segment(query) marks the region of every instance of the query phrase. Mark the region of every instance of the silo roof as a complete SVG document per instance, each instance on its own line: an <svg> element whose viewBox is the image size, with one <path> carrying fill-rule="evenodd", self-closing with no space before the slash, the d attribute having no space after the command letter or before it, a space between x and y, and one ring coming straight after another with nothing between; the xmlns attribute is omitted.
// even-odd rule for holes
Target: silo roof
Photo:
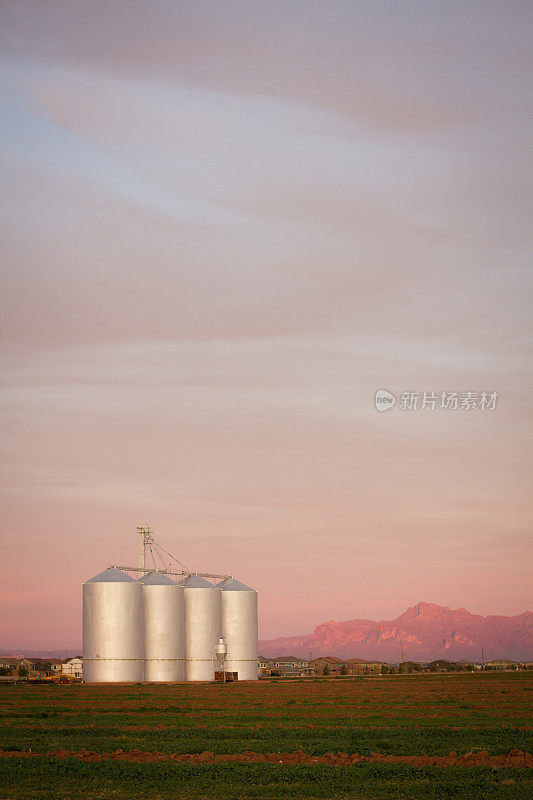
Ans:
<svg viewBox="0 0 533 800"><path fill-rule="evenodd" d="M147 585L177 585L175 581L165 574L158 571L154 571L139 578L137 582Z"/></svg>
<svg viewBox="0 0 533 800"><path fill-rule="evenodd" d="M85 582L87 583L114 582L135 582L135 579L118 569L114 568L109 568Z"/></svg>
<svg viewBox="0 0 533 800"><path fill-rule="evenodd" d="M186 588L215 588L212 583L197 575L192 574L182 580L179 585L181 585Z"/></svg>
<svg viewBox="0 0 533 800"><path fill-rule="evenodd" d="M255 591L243 583L233 578L228 578L220 582L217 587L224 591Z"/></svg>

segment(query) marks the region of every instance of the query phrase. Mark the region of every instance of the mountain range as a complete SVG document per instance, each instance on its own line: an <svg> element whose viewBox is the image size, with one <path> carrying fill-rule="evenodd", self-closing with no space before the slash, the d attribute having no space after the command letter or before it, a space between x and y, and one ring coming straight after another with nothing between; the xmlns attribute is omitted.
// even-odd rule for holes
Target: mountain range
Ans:
<svg viewBox="0 0 533 800"><path fill-rule="evenodd" d="M19 648L21 647L0 649L0 657L9 657L20 658L24 657L31 658L40 658L44 659L53 658L69 658L78 655L82 652L82 647L66 647L48 650L31 649Z"/></svg>
<svg viewBox="0 0 533 800"><path fill-rule="evenodd" d="M473 614L464 608L454 609L420 601L395 619L378 621L357 619L341 622L329 621L318 625L311 634L278 638L259 642L259 652L266 657L290 655L304 658L329 655L345 659L356 658L396 661L403 659L415 661L448 660L481 660L482 649L485 661L502 658L520 661L533 659L533 614L527 611L517 616L484 616Z"/></svg>

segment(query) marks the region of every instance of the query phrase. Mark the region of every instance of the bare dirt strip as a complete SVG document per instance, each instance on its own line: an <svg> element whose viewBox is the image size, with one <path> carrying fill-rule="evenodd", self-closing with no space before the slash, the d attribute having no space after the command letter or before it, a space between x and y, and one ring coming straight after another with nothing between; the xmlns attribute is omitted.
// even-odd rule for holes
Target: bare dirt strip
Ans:
<svg viewBox="0 0 533 800"><path fill-rule="evenodd" d="M115 760L137 763L148 763L169 762L193 764L209 764L226 762L280 764L285 765L318 765L349 766L365 763L403 764L415 767L435 766L440 767L454 766L465 767L478 766L528 768L533 767L533 755L517 750L511 750L508 754L498 755L491 755L486 751L472 751L461 756L453 752L446 756L411 755L397 756L372 753L368 756L343 753L327 753L321 756L312 756L300 751L288 753L271 753L265 754L249 751L233 754L215 754L208 751L190 754L180 754L131 750L126 752L121 750L104 753L85 750L78 751L60 750L38 753L31 751L18 751L0 750L0 758L38 758L42 757L73 758L91 762Z"/></svg>

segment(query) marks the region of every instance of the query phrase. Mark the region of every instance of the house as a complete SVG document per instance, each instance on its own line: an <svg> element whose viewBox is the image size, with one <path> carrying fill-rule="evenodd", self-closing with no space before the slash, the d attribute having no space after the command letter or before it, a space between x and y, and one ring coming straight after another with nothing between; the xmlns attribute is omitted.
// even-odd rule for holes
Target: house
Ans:
<svg viewBox="0 0 533 800"><path fill-rule="evenodd" d="M0 660L0 668L4 675L17 675L21 673L31 675L34 672L32 662L28 659L24 657L20 658L12 657L2 657Z"/></svg>
<svg viewBox="0 0 533 800"><path fill-rule="evenodd" d="M10 657L0 657L0 673L2 676L6 676L14 674L18 668L19 659Z"/></svg>
<svg viewBox="0 0 533 800"><path fill-rule="evenodd" d="M349 675L377 674L381 674L382 670L382 667L386 665L386 662L378 661L371 661L363 659L355 658L354 659L350 659L345 662Z"/></svg>
<svg viewBox="0 0 533 800"><path fill-rule="evenodd" d="M272 674L273 664L272 660L267 658L263 656L259 656L258 660L259 674L260 677L268 677Z"/></svg>
<svg viewBox="0 0 533 800"><path fill-rule="evenodd" d="M363 659L355 658L343 660L333 656L323 656L315 659L309 662L309 669L313 675L324 675L324 671L330 675L352 675L375 674L381 674L382 667L387 662L375 661L368 661Z"/></svg>
<svg viewBox="0 0 533 800"><path fill-rule="evenodd" d="M47 659L37 658L30 658L33 673L39 675L50 675L50 664Z"/></svg>
<svg viewBox="0 0 533 800"><path fill-rule="evenodd" d="M292 656L281 656L269 659L261 656L258 660L261 677L274 676L304 676L309 674L308 665L308 661Z"/></svg>
<svg viewBox="0 0 533 800"><path fill-rule="evenodd" d="M286 668L299 669L305 667L307 667L308 663L306 660L302 659L292 656L282 656L271 659L271 661L276 668Z"/></svg>
<svg viewBox="0 0 533 800"><path fill-rule="evenodd" d="M324 657L319 657L310 661L308 665L311 674L318 675L330 674L331 675L340 674L343 662L338 658L331 656L322 656Z"/></svg>
<svg viewBox="0 0 533 800"><path fill-rule="evenodd" d="M308 674L308 661L292 656L281 656L271 660L273 670L278 672L283 676L303 676Z"/></svg>
<svg viewBox="0 0 533 800"><path fill-rule="evenodd" d="M446 671L454 671L458 669L455 663L450 661L441 659L437 659L429 663L429 669L431 672Z"/></svg>
<svg viewBox="0 0 533 800"><path fill-rule="evenodd" d="M61 673L63 661L59 659L30 658L30 660L33 666L33 671L38 674L48 676Z"/></svg>
<svg viewBox="0 0 533 800"><path fill-rule="evenodd" d="M66 660L67 661L63 662L61 671L63 675L67 675L78 678L83 678L82 663L82 658L79 656L77 656Z"/></svg>

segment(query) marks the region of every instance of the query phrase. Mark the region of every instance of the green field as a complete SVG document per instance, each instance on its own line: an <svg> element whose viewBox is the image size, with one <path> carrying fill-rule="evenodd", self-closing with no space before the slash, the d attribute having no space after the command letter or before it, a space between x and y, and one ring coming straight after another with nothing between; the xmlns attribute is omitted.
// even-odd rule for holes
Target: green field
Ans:
<svg viewBox="0 0 533 800"><path fill-rule="evenodd" d="M508 798L512 800L532 797L531 770L521 752L531 752L531 693L533 676L526 672L507 673L463 673L304 680L261 681L256 684L199 684L104 686L0 686L0 799L63 798L162 800L168 798L228 798L256 800L282 798L347 798L401 800L409 798ZM383 762L382 756L397 757L394 763Z"/></svg>

